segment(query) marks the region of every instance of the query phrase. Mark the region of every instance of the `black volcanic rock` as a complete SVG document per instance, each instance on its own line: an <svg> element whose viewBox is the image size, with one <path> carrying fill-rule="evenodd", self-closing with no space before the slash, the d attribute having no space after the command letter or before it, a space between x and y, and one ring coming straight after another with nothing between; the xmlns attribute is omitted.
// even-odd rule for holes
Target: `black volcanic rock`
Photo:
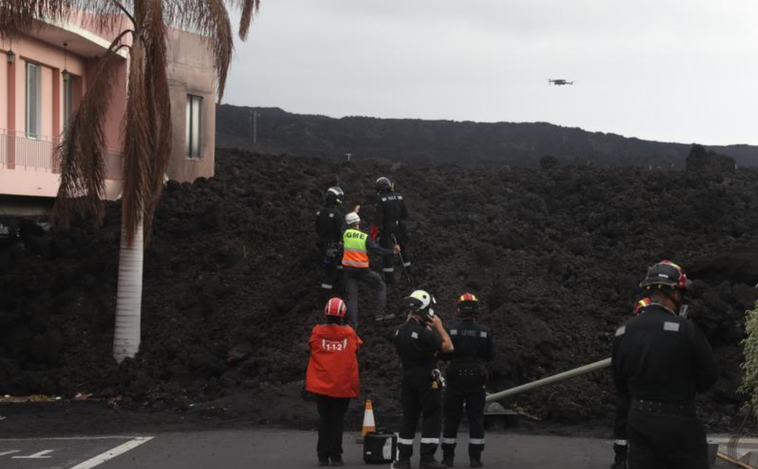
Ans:
<svg viewBox="0 0 758 469"><path fill-rule="evenodd" d="M91 393L141 407L186 409L189 404L225 400L246 402L251 422L291 423L292 409L303 404L301 394L308 357L307 340L312 326L322 318L321 260L315 246L314 217L325 189L337 180L346 193L345 208L361 203L366 223L370 223L372 183L378 175L389 174L409 203L413 287L430 289L439 301L438 314L447 324L455 320L454 301L466 289L483 299L482 321L493 329L496 339L496 360L489 365L492 392L609 357L614 330L630 317L646 267L663 258L676 259L697 283L691 301L691 316L711 341L725 378L702 401L707 420L723 430L721 418L741 403L735 389L739 383L744 310L756 297L750 287L758 282L758 169L741 168L720 179L706 172L563 164L548 170L511 167L472 169L448 165L392 164L259 155L240 151L219 150L216 177L189 184L170 184L164 193L145 258L142 340L139 356L117 367L111 358L119 250L120 205L109 203L103 228L81 222L67 232L35 233L25 240L23 250L0 246L0 395L46 393L67 396ZM613 389L608 371L599 372L518 396L516 404L530 414L561 423L613 417ZM378 419L398 413L399 363L389 338L393 326L373 324L373 294L361 289L359 334L366 342L360 353L362 397L376 397ZM388 305L395 311L408 290L402 280L389 289Z"/></svg>

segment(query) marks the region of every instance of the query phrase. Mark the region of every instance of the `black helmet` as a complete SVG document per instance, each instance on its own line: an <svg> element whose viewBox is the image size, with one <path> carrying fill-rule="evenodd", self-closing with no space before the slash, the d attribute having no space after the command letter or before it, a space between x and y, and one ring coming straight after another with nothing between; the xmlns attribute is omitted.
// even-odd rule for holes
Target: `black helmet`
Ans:
<svg viewBox="0 0 758 469"><path fill-rule="evenodd" d="M431 294L423 290L416 290L403 300L406 310L423 317L427 320L431 320L434 316L434 312L433 307L437 302Z"/></svg>
<svg viewBox="0 0 758 469"><path fill-rule="evenodd" d="M376 180L375 184L375 188L378 193L384 193L391 192L394 188L394 187L390 180L386 177L381 177Z"/></svg>
<svg viewBox="0 0 758 469"><path fill-rule="evenodd" d="M689 288L690 282L681 267L668 260L663 260L649 268L645 279L640 283L640 287L650 290L654 285L665 286L674 289L685 291Z"/></svg>
<svg viewBox="0 0 758 469"><path fill-rule="evenodd" d="M326 191L325 198L326 203L330 204L339 205L341 204L344 196L344 193L340 187L335 186L331 187Z"/></svg>

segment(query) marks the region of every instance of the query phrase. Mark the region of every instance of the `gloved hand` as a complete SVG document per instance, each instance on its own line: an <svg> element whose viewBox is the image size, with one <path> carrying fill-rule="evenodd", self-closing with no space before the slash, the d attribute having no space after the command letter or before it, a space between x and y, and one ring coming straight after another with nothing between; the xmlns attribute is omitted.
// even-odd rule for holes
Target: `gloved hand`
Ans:
<svg viewBox="0 0 758 469"><path fill-rule="evenodd" d="M439 369L434 369L432 372L432 377L433 379L437 384L440 389L444 389L446 386L446 381L444 377Z"/></svg>

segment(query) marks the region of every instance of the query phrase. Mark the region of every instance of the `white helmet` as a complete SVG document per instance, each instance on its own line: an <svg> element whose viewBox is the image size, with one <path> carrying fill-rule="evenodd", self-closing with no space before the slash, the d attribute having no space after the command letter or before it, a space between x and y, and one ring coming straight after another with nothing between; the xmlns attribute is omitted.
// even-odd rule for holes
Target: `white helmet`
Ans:
<svg viewBox="0 0 758 469"><path fill-rule="evenodd" d="M351 212L345 215L345 220L346 224L350 226L351 225L357 224L360 222L360 218L358 214L355 212Z"/></svg>
<svg viewBox="0 0 758 469"><path fill-rule="evenodd" d="M437 302L431 294L423 290L416 290L409 296L404 299L405 306L409 311L422 316L429 320L433 318L435 313L434 312L433 307Z"/></svg>

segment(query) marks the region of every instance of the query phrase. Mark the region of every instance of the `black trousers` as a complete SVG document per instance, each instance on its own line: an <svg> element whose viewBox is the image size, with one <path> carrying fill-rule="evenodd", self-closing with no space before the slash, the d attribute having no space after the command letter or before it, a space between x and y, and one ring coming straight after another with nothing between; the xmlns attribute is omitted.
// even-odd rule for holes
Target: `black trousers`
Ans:
<svg viewBox="0 0 758 469"><path fill-rule="evenodd" d="M429 461L433 459L438 446L442 423L442 412L441 391L434 382L431 375L431 370L424 369L405 370L402 383L401 399L403 414L402 425L398 440L398 451L401 459L409 459L413 452L413 445L417 424L420 416L422 420L420 455L422 461Z"/></svg>
<svg viewBox="0 0 758 469"><path fill-rule="evenodd" d="M323 252L323 277L321 285L321 288L325 295L334 296L333 292L339 281L342 273L341 256L331 256L325 249Z"/></svg>
<svg viewBox="0 0 758 469"><path fill-rule="evenodd" d="M613 447L615 455L615 462L620 463L627 460L627 421L631 402L629 396L618 396L616 410L613 435L614 435L614 443Z"/></svg>
<svg viewBox="0 0 758 469"><path fill-rule="evenodd" d="M351 398L337 398L321 395L319 395L317 402L319 417L317 451L318 459L323 461L328 459L337 460L341 459L343 452L342 441L343 443L343 434L344 418Z"/></svg>
<svg viewBox="0 0 758 469"><path fill-rule="evenodd" d="M445 458L454 458L455 450L457 443L457 434L463 414L464 402L469 425L469 443L468 452L470 457L479 459L483 450L485 442L484 437L484 411L486 394L484 385L475 385L462 387L451 384L446 389L444 403L444 426L442 442L442 449Z"/></svg>
<svg viewBox="0 0 758 469"><path fill-rule="evenodd" d="M641 410L631 409L628 415L627 433L629 444L628 469L709 469L708 450L705 431L695 415L687 416L677 416L646 412Z"/></svg>
<svg viewBox="0 0 758 469"><path fill-rule="evenodd" d="M411 267L410 255L407 250L407 237L396 233L388 232L381 232L379 242L380 246L387 249L392 249L394 245L394 238L396 238L401 250L401 256L406 270ZM382 267L384 278L386 284L394 284L395 269L394 262L395 256L392 255L382 257ZM402 271L402 266L400 270Z"/></svg>

